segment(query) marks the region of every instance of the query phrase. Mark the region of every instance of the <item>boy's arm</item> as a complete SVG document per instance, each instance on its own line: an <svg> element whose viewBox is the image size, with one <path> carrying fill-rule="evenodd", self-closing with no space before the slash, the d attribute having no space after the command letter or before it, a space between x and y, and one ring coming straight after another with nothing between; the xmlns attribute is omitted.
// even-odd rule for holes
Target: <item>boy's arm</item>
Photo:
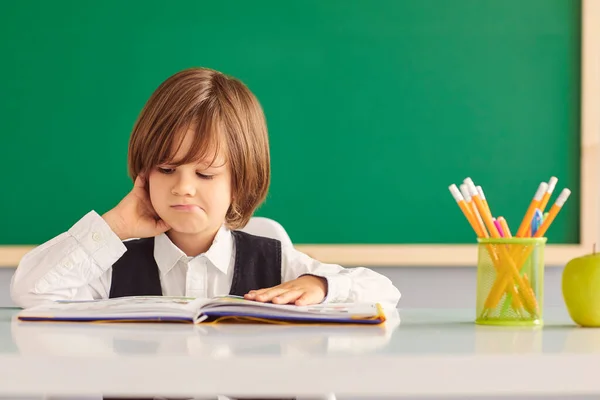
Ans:
<svg viewBox="0 0 600 400"><path fill-rule="evenodd" d="M110 289L111 267L126 251L126 247L97 212L91 211L66 232L33 249L22 258L11 282L11 296L14 303L22 307L30 307L44 302L58 300L78 300L107 298Z"/></svg>
<svg viewBox="0 0 600 400"><path fill-rule="evenodd" d="M301 252L290 246L282 246L282 281L286 282L307 274L322 277L327 280L327 294L324 302L380 302L382 306L395 308L401 296L399 291L392 283L390 279L369 269L361 267L345 268L339 265L322 263Z"/></svg>

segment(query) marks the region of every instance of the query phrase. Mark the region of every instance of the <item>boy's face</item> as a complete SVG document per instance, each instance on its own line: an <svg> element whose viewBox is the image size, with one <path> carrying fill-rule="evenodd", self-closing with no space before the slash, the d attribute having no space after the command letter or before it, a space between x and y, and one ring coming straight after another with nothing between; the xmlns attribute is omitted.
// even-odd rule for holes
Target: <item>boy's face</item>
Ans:
<svg viewBox="0 0 600 400"><path fill-rule="evenodd" d="M186 234L214 234L224 222L227 211L231 203L231 176L230 169L223 156L219 155L212 166L202 162L178 166L168 165L159 165L150 172L148 178L150 200L158 216L163 220L176 232ZM188 152L195 134L190 130L186 134L182 145L173 159L181 159Z"/></svg>

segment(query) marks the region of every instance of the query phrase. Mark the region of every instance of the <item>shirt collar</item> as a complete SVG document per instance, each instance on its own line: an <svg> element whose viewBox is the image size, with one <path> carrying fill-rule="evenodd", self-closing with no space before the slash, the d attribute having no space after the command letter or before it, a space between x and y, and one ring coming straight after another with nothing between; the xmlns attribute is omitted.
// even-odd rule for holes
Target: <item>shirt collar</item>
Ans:
<svg viewBox="0 0 600 400"><path fill-rule="evenodd" d="M228 274L233 247L233 240L231 232L224 224L218 231L210 247L206 252L191 259L192 260L203 255L219 270L225 274ZM179 260L189 258L186 254L175 245L165 233L155 236L154 257L162 275L166 274L176 265Z"/></svg>
<svg viewBox="0 0 600 400"><path fill-rule="evenodd" d="M227 274L230 266L233 248L233 237L230 230L223 225L219 230L216 235L211 246L205 254L211 263L218 269L225 274Z"/></svg>

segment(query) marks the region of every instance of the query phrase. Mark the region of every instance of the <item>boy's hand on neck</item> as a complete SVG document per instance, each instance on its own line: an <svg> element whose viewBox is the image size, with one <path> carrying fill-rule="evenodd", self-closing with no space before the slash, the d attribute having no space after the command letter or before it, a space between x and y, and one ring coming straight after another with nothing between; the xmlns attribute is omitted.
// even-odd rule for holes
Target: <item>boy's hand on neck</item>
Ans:
<svg viewBox="0 0 600 400"><path fill-rule="evenodd" d="M165 232L171 228L157 216L151 204L144 177L138 176L135 181L133 189L120 201L118 205L103 215L102 217L121 240L133 238L138 238L153 237Z"/></svg>
<svg viewBox="0 0 600 400"><path fill-rule="evenodd" d="M327 279L312 275L304 275L294 280L289 281L274 287L255 290L251 291L244 296L245 299L263 302L271 302L275 304L283 304L308 305L321 303L327 295Z"/></svg>

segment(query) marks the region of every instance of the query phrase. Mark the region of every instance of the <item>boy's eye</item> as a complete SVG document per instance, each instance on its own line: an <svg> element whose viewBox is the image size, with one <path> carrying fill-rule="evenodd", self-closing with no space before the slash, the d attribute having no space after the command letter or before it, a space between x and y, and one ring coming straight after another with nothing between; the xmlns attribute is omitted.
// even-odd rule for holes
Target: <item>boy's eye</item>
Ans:
<svg viewBox="0 0 600 400"><path fill-rule="evenodd" d="M214 175L208 175L200 173L197 173L197 177L198 176L203 179L207 179L208 180L213 179Z"/></svg>
<svg viewBox="0 0 600 400"><path fill-rule="evenodd" d="M158 166L158 171L163 174L171 174L175 172L175 168L159 167ZM204 173L197 172L196 175L202 179L204 179L209 180L214 178L214 175L202 174Z"/></svg>

